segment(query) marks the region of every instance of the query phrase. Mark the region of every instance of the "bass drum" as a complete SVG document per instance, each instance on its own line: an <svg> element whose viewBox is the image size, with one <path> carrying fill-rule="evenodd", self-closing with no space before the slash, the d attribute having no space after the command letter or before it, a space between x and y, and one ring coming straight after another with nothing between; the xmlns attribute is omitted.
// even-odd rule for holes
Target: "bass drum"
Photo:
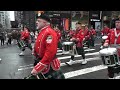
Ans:
<svg viewBox="0 0 120 90"><path fill-rule="evenodd" d="M102 59L103 64L108 66L111 67L115 66L120 64L120 62L117 50L116 48L106 48L99 51L99 52Z"/></svg>

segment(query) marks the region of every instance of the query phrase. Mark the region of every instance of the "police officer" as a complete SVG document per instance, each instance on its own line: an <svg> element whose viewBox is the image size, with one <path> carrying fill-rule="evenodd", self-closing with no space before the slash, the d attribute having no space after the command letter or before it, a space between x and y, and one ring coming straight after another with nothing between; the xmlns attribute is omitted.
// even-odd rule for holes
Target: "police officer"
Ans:
<svg viewBox="0 0 120 90"><path fill-rule="evenodd" d="M81 24L82 23L78 22L76 24L76 30L75 34L70 40L74 42L75 42L76 46L77 53L80 55L82 55L83 61L82 63L84 66L87 62L85 58L85 54L83 46L83 42L85 39L84 30L81 29ZM67 65L72 65L73 64L74 56L75 55L71 55L71 58L69 62L66 62Z"/></svg>
<svg viewBox="0 0 120 90"><path fill-rule="evenodd" d="M39 31L39 33L35 43L34 50L33 52L35 57L36 57L36 60L35 61L33 71L32 69L31 74L36 75L37 73L39 77L41 74L45 76L45 78L50 79L63 79L65 78L63 74L60 69L60 60L58 60L57 56L56 58L57 48L57 43L58 43L57 39L57 35L55 31L50 27L50 19L47 15L43 14L39 15L41 16L37 16L37 19L36 24L37 28Z"/></svg>

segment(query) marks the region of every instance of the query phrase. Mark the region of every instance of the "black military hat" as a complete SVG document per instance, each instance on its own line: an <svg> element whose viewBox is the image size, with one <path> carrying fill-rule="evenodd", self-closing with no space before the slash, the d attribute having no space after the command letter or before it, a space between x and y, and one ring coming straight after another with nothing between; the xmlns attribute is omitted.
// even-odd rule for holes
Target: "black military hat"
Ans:
<svg viewBox="0 0 120 90"><path fill-rule="evenodd" d="M103 26L107 26L105 23Z"/></svg>
<svg viewBox="0 0 120 90"><path fill-rule="evenodd" d="M120 21L120 18L116 18L118 19L115 19L115 21Z"/></svg>
<svg viewBox="0 0 120 90"><path fill-rule="evenodd" d="M48 15L44 14L39 14L36 16L36 18L40 18L45 20L49 22L51 21L50 17Z"/></svg>
<svg viewBox="0 0 120 90"><path fill-rule="evenodd" d="M79 22L75 23L78 24L82 24Z"/></svg>

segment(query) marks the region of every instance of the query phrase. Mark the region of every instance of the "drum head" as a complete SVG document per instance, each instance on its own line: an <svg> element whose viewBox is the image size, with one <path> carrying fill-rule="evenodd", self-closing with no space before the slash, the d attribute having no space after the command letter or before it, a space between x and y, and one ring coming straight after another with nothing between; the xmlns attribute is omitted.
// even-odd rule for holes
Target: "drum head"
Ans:
<svg viewBox="0 0 120 90"><path fill-rule="evenodd" d="M108 36L103 36L102 39L104 40L108 38Z"/></svg>
<svg viewBox="0 0 120 90"><path fill-rule="evenodd" d="M73 44L73 42L63 42L63 45L69 45Z"/></svg>
<svg viewBox="0 0 120 90"><path fill-rule="evenodd" d="M98 52L102 55L112 55L117 53L117 49L115 48L106 48L101 50Z"/></svg>

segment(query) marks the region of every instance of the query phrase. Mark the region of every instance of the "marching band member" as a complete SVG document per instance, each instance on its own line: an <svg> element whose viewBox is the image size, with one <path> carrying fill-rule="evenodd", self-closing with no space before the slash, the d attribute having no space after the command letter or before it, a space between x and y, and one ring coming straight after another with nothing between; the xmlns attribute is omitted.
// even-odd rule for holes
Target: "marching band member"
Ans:
<svg viewBox="0 0 120 90"><path fill-rule="evenodd" d="M113 47L117 48L118 54L120 57L120 45L119 47L120 41L120 19L116 19L115 24L115 28L111 29L108 35L108 37L105 41L104 45L105 47L109 45L111 46L109 47ZM108 75L109 77L113 77L113 73L111 72L113 72L113 68L112 67L108 67Z"/></svg>
<svg viewBox="0 0 120 90"><path fill-rule="evenodd" d="M81 28L81 23L79 22L77 23L76 24L76 31L75 35L71 38L71 41L75 42L76 46L77 53L80 55L82 55L83 61L82 63L83 65L87 63L86 59L85 58L85 54L83 46L83 42L85 39L84 32ZM74 56L75 55L71 55L71 58L69 62L66 62L67 65L72 65L73 64Z"/></svg>
<svg viewBox="0 0 120 90"><path fill-rule="evenodd" d="M85 37L85 40L88 47L89 49L91 42L90 44L90 39L91 37L90 36L91 34L89 30L87 25L85 25L84 33Z"/></svg>
<svg viewBox="0 0 120 90"><path fill-rule="evenodd" d="M91 27L90 30L91 34L90 32L91 36L90 34L91 40L90 39L91 42L91 46L94 47L94 45L96 33L95 28L94 30L92 25Z"/></svg>
<svg viewBox="0 0 120 90"><path fill-rule="evenodd" d="M62 36L61 32L58 28L57 25L54 29L57 34L58 38L57 42L58 40L58 49L59 47L61 51L62 50L61 37Z"/></svg>
<svg viewBox="0 0 120 90"><path fill-rule="evenodd" d="M25 44L25 45L22 49L21 53L19 54L20 56L24 55L25 47L28 47L32 52L32 47L30 39L30 35L29 30L27 27L24 27L22 33L21 31L21 35L20 40L23 40Z"/></svg>
<svg viewBox="0 0 120 90"><path fill-rule="evenodd" d="M103 31L102 29L101 32L102 36L107 35L109 32L110 28L107 27L107 25L104 25Z"/></svg>
<svg viewBox="0 0 120 90"><path fill-rule="evenodd" d="M57 50L57 46L58 42L57 39L57 35L55 31L50 27L50 19L47 15L43 14L39 15L41 16L37 16L37 18L36 25L38 30L40 30L40 31L36 40L34 47L34 55L36 58L34 65L34 67L32 71L31 70L31 74L36 75L37 73L38 77L41 73L48 79L63 79L65 78L63 74L60 69L60 60L58 60L56 56Z"/></svg>

